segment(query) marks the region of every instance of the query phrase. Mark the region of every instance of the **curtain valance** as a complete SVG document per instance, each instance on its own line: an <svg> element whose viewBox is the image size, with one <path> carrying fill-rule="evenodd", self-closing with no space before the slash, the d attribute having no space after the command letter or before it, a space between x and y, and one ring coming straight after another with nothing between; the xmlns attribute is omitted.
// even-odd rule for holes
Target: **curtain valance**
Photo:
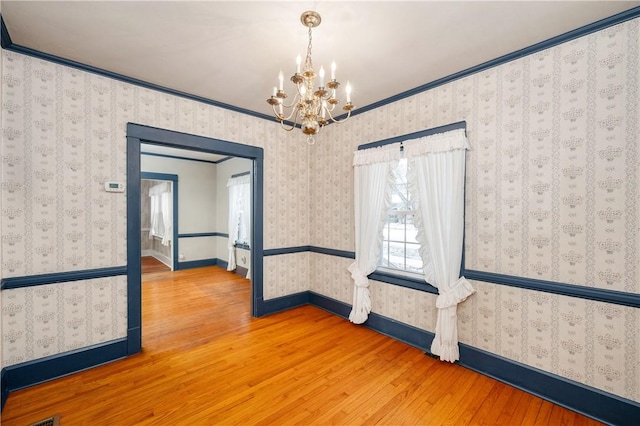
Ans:
<svg viewBox="0 0 640 426"><path fill-rule="evenodd" d="M398 144L391 144L382 146L360 150L354 152L354 156L353 165L355 166L396 161L401 158L401 153Z"/></svg>
<svg viewBox="0 0 640 426"><path fill-rule="evenodd" d="M447 132L435 134L414 139L403 141L405 157L409 158L423 155L429 153L446 152L460 149L465 150L470 148L466 135L465 129L458 129Z"/></svg>
<svg viewBox="0 0 640 426"><path fill-rule="evenodd" d="M229 178L227 183L227 187L234 185L250 184L251 182L251 177L249 174L245 175L234 177Z"/></svg>
<svg viewBox="0 0 640 426"><path fill-rule="evenodd" d="M167 182L162 182L162 183L155 185L149 189L149 196L152 196L162 194L162 193L171 192L171 183Z"/></svg>

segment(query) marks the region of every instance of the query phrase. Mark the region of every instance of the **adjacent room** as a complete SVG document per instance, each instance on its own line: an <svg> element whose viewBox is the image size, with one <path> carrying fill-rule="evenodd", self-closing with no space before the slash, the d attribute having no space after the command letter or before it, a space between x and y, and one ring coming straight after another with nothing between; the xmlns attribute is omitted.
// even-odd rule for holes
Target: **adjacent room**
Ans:
<svg viewBox="0 0 640 426"><path fill-rule="evenodd" d="M410 1L354 2L110 1L0 1L1 302L0 339L2 422L7 425L82 424L324 424L363 425L516 424L633 425L640 416L640 1Z"/></svg>

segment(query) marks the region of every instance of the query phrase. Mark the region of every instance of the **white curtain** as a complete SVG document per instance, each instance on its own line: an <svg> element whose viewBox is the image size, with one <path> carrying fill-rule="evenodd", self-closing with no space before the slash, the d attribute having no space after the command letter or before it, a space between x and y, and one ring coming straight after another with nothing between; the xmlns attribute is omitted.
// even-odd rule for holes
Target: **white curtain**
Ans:
<svg viewBox="0 0 640 426"><path fill-rule="evenodd" d="M172 206L172 194L169 192L165 192L160 194L160 198L162 215L162 219L164 230L162 241L162 245L169 246L172 239L172 235L173 231L172 229L173 219L172 215L173 211Z"/></svg>
<svg viewBox="0 0 640 426"><path fill-rule="evenodd" d="M374 271L377 267L382 239L382 230L390 200L393 177L392 171L395 167L400 157L399 147L390 145L354 152L354 196L355 218L355 237L356 253L355 260L348 268L354 281L354 290L353 305L348 319L353 323L360 324L366 321L371 310L371 305L368 275Z"/></svg>
<svg viewBox="0 0 640 426"><path fill-rule="evenodd" d="M240 225L238 237L238 241L245 243L250 246L251 244L250 237L251 223L251 191L249 179L249 176L242 176L245 178L240 186L241 196L240 206L241 210Z"/></svg>
<svg viewBox="0 0 640 426"><path fill-rule="evenodd" d="M464 189L465 151L469 148L464 128L404 142L406 156L409 162L409 181L411 194L416 204L416 213L415 222L418 229L417 241L420 243L426 281L438 288L439 294L436 301L438 313L434 339L431 348L432 353L440 356L440 360L453 362L459 359L457 324L457 304L463 301L475 291L469 282L460 274L463 244L464 218Z"/></svg>
<svg viewBox="0 0 640 426"><path fill-rule="evenodd" d="M228 263L227 270L231 271L236 269L235 245L236 241L241 237L241 230L243 226L243 221L248 221L250 224L250 174L237 177L233 177L229 179L227 185L229 192L228 241ZM246 243L249 243L249 233L250 225L245 228Z"/></svg>
<svg viewBox="0 0 640 426"><path fill-rule="evenodd" d="M157 236L162 238L162 245L169 246L172 240L173 211L171 187L171 183L167 182L163 182L150 188L149 192L151 213L149 238Z"/></svg>
<svg viewBox="0 0 640 426"><path fill-rule="evenodd" d="M239 241L245 243L251 247L251 193L250 176L246 175L242 181L241 188L241 212L239 236ZM247 264L247 272L245 278L247 279L251 279L251 263L250 260Z"/></svg>

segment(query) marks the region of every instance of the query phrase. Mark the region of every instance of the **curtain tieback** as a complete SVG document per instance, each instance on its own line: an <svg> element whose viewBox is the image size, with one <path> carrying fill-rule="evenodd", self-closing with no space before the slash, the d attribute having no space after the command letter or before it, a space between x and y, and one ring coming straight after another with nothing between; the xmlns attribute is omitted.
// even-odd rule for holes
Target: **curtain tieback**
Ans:
<svg viewBox="0 0 640 426"><path fill-rule="evenodd" d="M439 288L439 294L436 300L436 306L438 309L442 309L455 306L459 303L465 300L469 296L476 292L464 275L457 280L453 286L446 291L443 291L443 289Z"/></svg>
<svg viewBox="0 0 640 426"><path fill-rule="evenodd" d="M354 282L357 287L362 287L366 288L370 285L366 274L358 267L357 262L353 262L348 268L348 271L351 272L351 277L353 278Z"/></svg>

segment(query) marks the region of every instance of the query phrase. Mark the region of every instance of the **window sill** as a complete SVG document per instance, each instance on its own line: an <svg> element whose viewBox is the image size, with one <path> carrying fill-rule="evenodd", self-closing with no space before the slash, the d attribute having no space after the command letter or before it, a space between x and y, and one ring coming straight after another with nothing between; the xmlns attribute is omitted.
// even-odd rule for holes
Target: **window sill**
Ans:
<svg viewBox="0 0 640 426"><path fill-rule="evenodd" d="M376 270L368 276L369 279L399 286L413 289L435 294L439 294L437 289L423 280L421 279L391 273L384 271Z"/></svg>

